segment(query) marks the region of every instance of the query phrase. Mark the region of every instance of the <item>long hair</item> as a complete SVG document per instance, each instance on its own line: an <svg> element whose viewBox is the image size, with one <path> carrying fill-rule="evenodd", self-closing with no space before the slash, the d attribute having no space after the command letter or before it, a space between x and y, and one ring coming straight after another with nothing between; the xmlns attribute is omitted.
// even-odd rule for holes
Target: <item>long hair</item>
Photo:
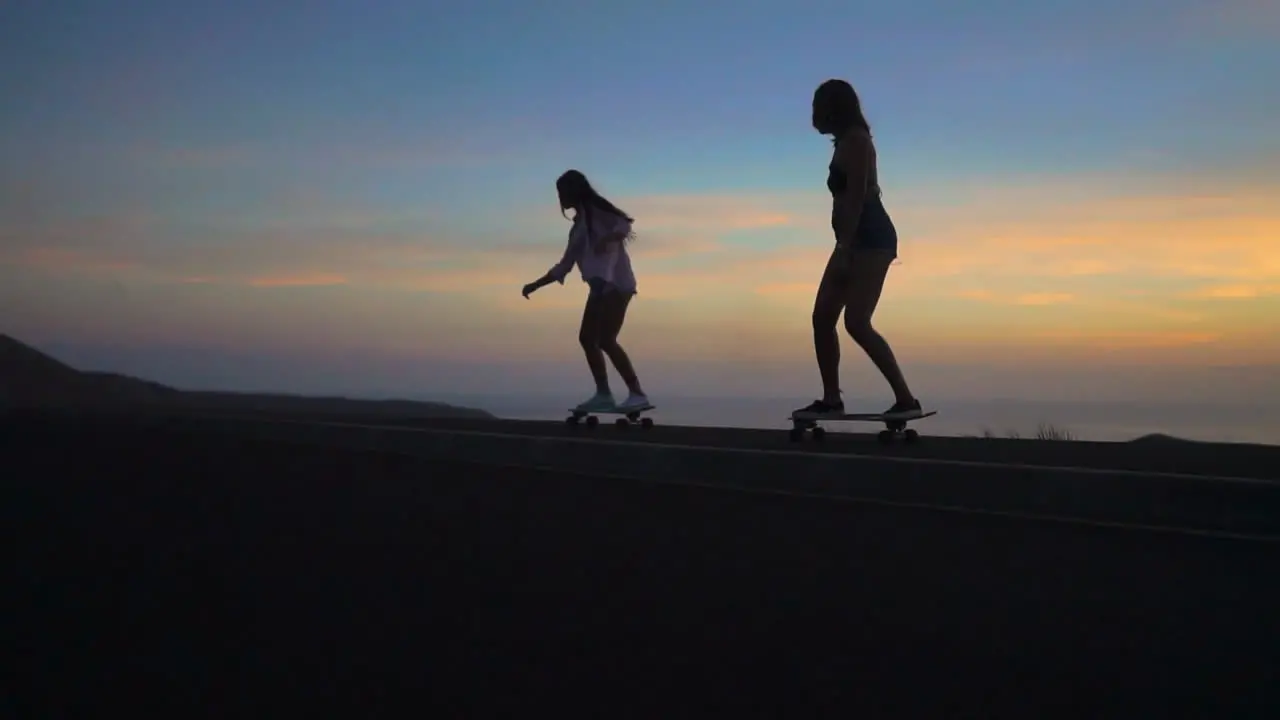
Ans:
<svg viewBox="0 0 1280 720"><path fill-rule="evenodd" d="M871 128L863 112L859 97L849 82L839 79L829 79L821 84L815 92L814 100L815 112L822 112L826 121L836 130L833 142L837 144L844 131L851 127L859 127L871 134Z"/></svg>
<svg viewBox="0 0 1280 720"><path fill-rule="evenodd" d="M563 200L568 197L581 212L589 213L593 207L603 209L625 219L630 222L634 222L634 218L616 206L610 201L595 190L583 173L574 169L570 169L562 174L556 181L557 190L562 199L561 208L562 216L567 217ZM635 240L635 234L632 232L627 234L626 241ZM590 217L583 217L586 222Z"/></svg>

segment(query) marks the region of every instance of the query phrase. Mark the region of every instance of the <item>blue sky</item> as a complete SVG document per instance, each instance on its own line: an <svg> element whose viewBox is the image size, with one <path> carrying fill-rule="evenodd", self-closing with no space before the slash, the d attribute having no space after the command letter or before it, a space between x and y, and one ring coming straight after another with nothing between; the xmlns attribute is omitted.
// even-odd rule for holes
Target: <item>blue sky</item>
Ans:
<svg viewBox="0 0 1280 720"><path fill-rule="evenodd" d="M944 277L942 259L987 284L947 289L984 306L949 316L923 277L902 283L901 322L930 363L928 339L972 320L977 337L998 327L1102 328L1121 303L1120 288L1141 288L1159 317L1200 317L1204 327L1160 330L1199 343L1185 363L1210 362L1206 342L1228 357L1252 335L1220 336L1217 327L1259 328L1280 286L1263 241L1277 215L1264 200L1279 183L1280 5L1262 0L1079 2L709 3L228 1L10 2L0 5L0 93L11 99L0 119L0 236L9 246L1 319L22 336L87 347L86 358L122 356L90 349L131 338L133 357L161 358L199 346L221 376L265 383L262 367L287 367L299 353L314 358L319 338L442 364L496 352L489 340L459 345L442 358L431 340L469 323L477 337L510 335L548 363L579 363L573 346L520 334L526 326L572 338L577 293L511 309L484 295L545 270L563 242L552 182L567 166L583 169L624 208L639 212L641 287L672 288L697 267L719 266L779 248L829 246L821 228L829 143L808 128L811 92L822 79L844 76L859 89L876 135L886 199L917 267ZM804 335L811 282L802 265L791 275L700 276L704 293L636 322L659 334L662 323L690 317L731 328L762 312L776 324L776 343L792 343L787 317ZM1189 198L1230 200L1172 252L1182 270L1144 273L1135 258L1158 247ZM1076 240L1100 231L1084 223L1096 210L1127 249L1079 245L1052 255L1067 240L1050 234L1070 218ZM403 319L373 335L323 331L325 317L361 318L371 310ZM1050 280L1032 278L1028 270L1081 259L1113 270ZM168 308L167 324L117 301L119 286ZM1230 268L1202 255L1216 227L1230 228ZM284 325L318 328L295 352L272 345ZM1046 306L1067 297L1105 299L1110 310ZM988 299L1008 297L1040 314L1015 317ZM1193 294L1240 301L1187 309ZM245 292L244 287L290 287L291 296ZM1029 243L1025 258L1007 242L1015 231ZM674 362L677 340L667 339L656 353ZM733 282L757 288L753 299L733 295ZM476 272L476 281L446 283L449 273ZM216 348L193 325L215 324ZM390 266L422 275L413 282L388 274ZM406 349L404 333L421 333L425 344ZM85 321L107 311L110 323Z"/></svg>
<svg viewBox="0 0 1280 720"><path fill-rule="evenodd" d="M1277 112L1275 36L1265 31L1276 13L1255 0L1208 2L1133 0L1063 4L907 2L862 7L838 2L746 3L276 2L9 3L1 30L5 96L25 99L2 120L9 157L71 164L87 144L104 152L140 146L250 152L282 174L332 158L316 149L385 148L391 155L414 147L419 161L458 165L456 173L496 182L490 164L510 164L506 182L524 188L575 156L585 165L625 165L618 191L769 185L789 188L811 183L810 157L823 151L807 129L807 102L815 84L829 76L848 77L860 88L880 140L899 161L886 171L906 182L915 175L1111 167L1180 142L1187 152L1239 155L1255 151L1260 135L1234 132L1205 137L1198 129L1218 123L1260 130ZM412 174L384 182L386 202L407 201ZM449 190L448 178L433 177L421 190L433 194ZM1256 7L1252 15L1230 14L1235 6ZM336 177L334 191L351 191Z"/></svg>

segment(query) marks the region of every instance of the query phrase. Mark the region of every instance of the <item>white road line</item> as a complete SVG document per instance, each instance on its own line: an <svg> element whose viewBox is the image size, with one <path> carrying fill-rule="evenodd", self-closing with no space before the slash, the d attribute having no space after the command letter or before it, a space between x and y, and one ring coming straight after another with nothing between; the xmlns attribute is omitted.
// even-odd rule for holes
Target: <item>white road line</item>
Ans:
<svg viewBox="0 0 1280 720"><path fill-rule="evenodd" d="M932 458L910 458L850 453L809 452L798 450L765 449L647 442L633 442L619 440L511 433L333 422L314 422L310 421L247 419L251 422L332 427L401 432L462 435L479 438L539 440L580 444L607 444L621 446L708 452L722 452L799 457L828 457L848 462L881 462L991 471L1003 470L1053 472L1078 475L1136 477L1156 479L1186 480L1272 487L1280 487L1280 481L1232 476L1217 476L1157 471L1041 465Z"/></svg>
<svg viewBox="0 0 1280 720"><path fill-rule="evenodd" d="M791 491L708 484L691 481L664 480L607 473L590 473L562 470L552 467L534 467L485 463L470 463L512 469L531 469L560 474L568 474L582 477L629 481L664 486L690 487L732 493L840 502L845 503L968 515L985 516L1123 530L1274 544L1280 544L1280 536L1261 535L1112 521L1101 521L1069 516L1060 516L1012 511L985 510L961 506L891 501L868 497L845 495L832 495Z"/></svg>
<svg viewBox="0 0 1280 720"><path fill-rule="evenodd" d="M548 465L528 465L472 460L450 460L459 463L517 470L531 470L584 478L618 480L651 485L693 488L733 494L780 497L955 514L992 517L1078 526L1256 543L1279 544L1280 535L1264 535L1115 521L1092 520L1080 517L1014 511L990 510L962 506L886 500L874 497L794 491L782 489L749 487L675 479L658 479L609 471L570 470ZM246 418L249 422L387 431L441 434L461 434L481 438L565 441L583 443L603 443L688 450L795 455L813 457L812 453L616 441L521 434L449 430L347 423ZM1021 469L1101 475L1124 474L1160 478L1206 480L1232 483L1272 485L1276 483L1245 478L1228 478L1162 473L1100 470L1088 468L1066 468L928 459L880 458L875 456L831 455L844 460L881 460L991 470L1014 467ZM385 448L369 450L422 459L419 455L404 449ZM220 416L217 420L239 420ZM310 444L298 438L296 444Z"/></svg>
<svg viewBox="0 0 1280 720"><path fill-rule="evenodd" d="M571 476L590 480L599 479L637 483L663 487L693 488L721 493L809 500L984 517L990 517L1106 529L1253 543L1280 544L1280 535L1264 535L1115 521L1092 520L1082 517L984 509L953 505L895 501L863 496L792 491L769 488L757 488L674 479L663 479L605 471L605 472L569 470L553 466L512 464L497 462L447 459L448 462L519 471L532 471ZM381 452L423 460L421 456L405 450L383 449L369 452Z"/></svg>

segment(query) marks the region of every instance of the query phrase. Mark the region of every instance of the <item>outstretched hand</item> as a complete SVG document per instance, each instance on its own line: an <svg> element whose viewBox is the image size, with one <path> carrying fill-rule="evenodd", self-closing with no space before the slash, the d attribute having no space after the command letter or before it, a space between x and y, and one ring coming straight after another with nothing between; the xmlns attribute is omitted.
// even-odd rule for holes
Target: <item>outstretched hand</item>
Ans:
<svg viewBox="0 0 1280 720"><path fill-rule="evenodd" d="M538 285L535 283L529 283L524 285L522 289L522 294L525 299L528 299L530 295L538 289Z"/></svg>

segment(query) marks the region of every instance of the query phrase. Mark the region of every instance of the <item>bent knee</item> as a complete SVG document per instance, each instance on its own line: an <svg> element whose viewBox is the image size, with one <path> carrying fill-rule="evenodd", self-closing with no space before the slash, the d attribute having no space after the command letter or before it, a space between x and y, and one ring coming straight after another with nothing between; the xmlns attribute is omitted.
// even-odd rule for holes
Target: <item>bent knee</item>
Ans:
<svg viewBox="0 0 1280 720"><path fill-rule="evenodd" d="M873 340L877 337L877 333L871 323L870 318L856 316L852 317L846 314L844 326L846 330L849 334L857 343L862 344Z"/></svg>
<svg viewBox="0 0 1280 720"><path fill-rule="evenodd" d="M616 338L602 338L598 343L598 347L603 351L607 353L612 353L622 349Z"/></svg>
<svg viewBox="0 0 1280 720"><path fill-rule="evenodd" d="M601 341L597 334L590 332L581 332L578 339L581 346L585 349L589 350L601 348Z"/></svg>

